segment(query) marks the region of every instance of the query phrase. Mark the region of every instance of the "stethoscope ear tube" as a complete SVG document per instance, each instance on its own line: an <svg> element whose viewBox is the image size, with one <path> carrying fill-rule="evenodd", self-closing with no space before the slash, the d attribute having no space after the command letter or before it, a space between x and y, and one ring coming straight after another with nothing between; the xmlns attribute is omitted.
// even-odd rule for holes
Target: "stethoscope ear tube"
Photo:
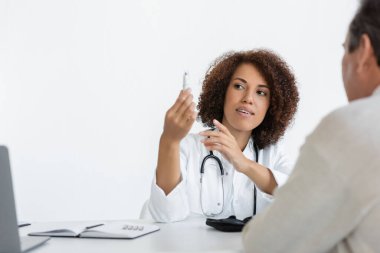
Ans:
<svg viewBox="0 0 380 253"><path fill-rule="evenodd" d="M257 200L257 189L255 183L254 186L254 195L253 212L253 216L257 215L256 214L257 202L256 204ZM256 163L258 163L259 155L258 147L255 143L254 145L255 157Z"/></svg>

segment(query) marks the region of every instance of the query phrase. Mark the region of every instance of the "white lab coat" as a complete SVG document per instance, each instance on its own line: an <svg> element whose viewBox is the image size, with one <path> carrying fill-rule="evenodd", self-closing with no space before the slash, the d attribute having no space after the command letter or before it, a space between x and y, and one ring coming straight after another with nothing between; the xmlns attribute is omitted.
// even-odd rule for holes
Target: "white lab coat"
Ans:
<svg viewBox="0 0 380 253"><path fill-rule="evenodd" d="M195 134L189 134L181 141L180 148L180 162L182 179L180 183L166 196L164 192L156 183L156 177L154 177L151 189L151 194L148 204L148 209L154 220L161 222L170 222L184 220L191 214L203 215L203 211L207 212L210 210L220 211L223 205L223 212L214 218L224 218L234 215L239 219L243 219L253 214L253 201L254 197L253 192L254 183L245 175L236 171L230 163L218 152L213 152L221 161L224 168L223 188L221 182L221 177L219 168L214 166L213 162L206 164L202 184L200 182L201 175L200 170L202 161L209 152L200 141L205 137ZM287 179L291 169L288 159L284 155L279 145L275 144L267 147L259 151L259 164L269 168L273 174L278 186L283 185ZM261 211L273 201L272 196L261 191L257 187L257 212ZM252 139L250 139L242 154L253 161L256 159ZM202 201L203 205L201 205L201 188L202 190ZM222 193L224 188L224 199Z"/></svg>

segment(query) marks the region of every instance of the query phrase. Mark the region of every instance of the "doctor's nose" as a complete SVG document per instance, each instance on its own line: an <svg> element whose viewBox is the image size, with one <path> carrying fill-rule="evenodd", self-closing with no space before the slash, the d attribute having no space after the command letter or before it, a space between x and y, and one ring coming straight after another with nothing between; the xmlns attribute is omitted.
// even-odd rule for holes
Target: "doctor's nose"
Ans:
<svg viewBox="0 0 380 253"><path fill-rule="evenodd" d="M254 101L253 100L252 94L251 96L249 93L246 93L242 99L242 102L245 103L249 104L253 104Z"/></svg>

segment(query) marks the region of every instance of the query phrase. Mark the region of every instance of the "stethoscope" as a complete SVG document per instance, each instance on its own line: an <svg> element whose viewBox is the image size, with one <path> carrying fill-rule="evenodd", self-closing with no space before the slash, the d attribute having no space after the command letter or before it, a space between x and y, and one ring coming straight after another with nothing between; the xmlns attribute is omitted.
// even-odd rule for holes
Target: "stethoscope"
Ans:
<svg viewBox="0 0 380 253"><path fill-rule="evenodd" d="M200 204L203 214L207 217L214 217L222 213L224 209L224 182L223 184L224 169L221 161L218 157L213 154L213 151L210 151L208 155L204 157L204 158L201 164L200 173L201 177L200 178L200 183L201 187L200 192ZM202 194L202 189L203 183L202 185L202 180L204 173L204 169L205 163L209 160L215 160L217 164L219 167L221 177L222 191L222 197L223 201L222 202L222 206L220 211L216 213L205 212L203 207ZM254 193L253 212L253 216L257 215L256 214L256 209L257 191L255 183L254 186ZM255 158L256 163L258 163L259 155L258 148L256 144L254 144Z"/></svg>

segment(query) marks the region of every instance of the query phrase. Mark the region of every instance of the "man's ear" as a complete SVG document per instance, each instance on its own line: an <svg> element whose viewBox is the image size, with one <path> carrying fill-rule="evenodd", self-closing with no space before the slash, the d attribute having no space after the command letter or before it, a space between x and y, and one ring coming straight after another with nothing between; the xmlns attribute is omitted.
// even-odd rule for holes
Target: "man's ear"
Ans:
<svg viewBox="0 0 380 253"><path fill-rule="evenodd" d="M357 71L360 72L367 70L373 63L374 59L374 52L371 41L368 35L367 34L363 34L360 39L360 43L358 48L357 63L358 63L357 67Z"/></svg>

